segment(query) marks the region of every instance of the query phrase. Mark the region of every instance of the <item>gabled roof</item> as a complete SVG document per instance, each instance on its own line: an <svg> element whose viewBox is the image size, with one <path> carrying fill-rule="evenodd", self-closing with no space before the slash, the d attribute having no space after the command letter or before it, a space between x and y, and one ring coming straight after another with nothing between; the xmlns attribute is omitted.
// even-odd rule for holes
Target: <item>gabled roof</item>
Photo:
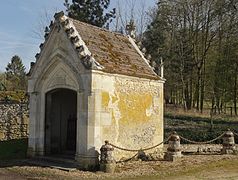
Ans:
<svg viewBox="0 0 238 180"><path fill-rule="evenodd" d="M84 66L89 69L96 69L105 72L126 75L145 78L152 79L161 79L153 70L153 68L149 65L148 61L144 58L143 54L136 45L134 41L131 37L110 31L85 23L69 18L62 13L64 12L60 12L55 15L55 23L59 23L64 29L74 46Z"/></svg>
<svg viewBox="0 0 238 180"><path fill-rule="evenodd" d="M84 41L89 50L92 54L94 58L98 63L104 67L101 71L132 76L151 78L155 78L158 77L152 69L146 60L139 54L138 49L136 51L135 45L132 44L133 39L129 39L129 37L118 33L113 32L84 23L76 20L70 19L73 23Z"/></svg>

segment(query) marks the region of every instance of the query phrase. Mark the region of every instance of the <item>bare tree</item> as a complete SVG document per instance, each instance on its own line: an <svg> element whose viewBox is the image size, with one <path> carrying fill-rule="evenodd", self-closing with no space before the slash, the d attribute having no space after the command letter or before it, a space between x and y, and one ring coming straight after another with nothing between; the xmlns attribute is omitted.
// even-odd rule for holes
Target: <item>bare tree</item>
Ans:
<svg viewBox="0 0 238 180"><path fill-rule="evenodd" d="M145 30L150 21L149 18L148 11L147 13L148 7L146 6L146 2L142 0L126 0L122 2L123 1L118 0L117 2L116 9L116 17L113 27L114 25L113 29L116 31L121 31L122 28L124 32L126 28L126 26L132 19L135 23L138 36L137 38L141 38L143 33Z"/></svg>
<svg viewBox="0 0 238 180"><path fill-rule="evenodd" d="M141 39L144 31L145 31L145 30L147 26L146 16L147 16L146 10L146 6L145 1L142 1L140 4L140 6L138 10L138 14L139 14L137 21L137 24L136 22L138 29L137 27L137 31L139 39Z"/></svg>
<svg viewBox="0 0 238 180"><path fill-rule="evenodd" d="M56 13L58 11L56 7L53 12L51 12L45 8L43 11L39 12L39 16L38 16L39 18L35 25L34 26L32 30L32 37L38 39L44 39L45 29L47 27L48 27L52 19L54 13Z"/></svg>

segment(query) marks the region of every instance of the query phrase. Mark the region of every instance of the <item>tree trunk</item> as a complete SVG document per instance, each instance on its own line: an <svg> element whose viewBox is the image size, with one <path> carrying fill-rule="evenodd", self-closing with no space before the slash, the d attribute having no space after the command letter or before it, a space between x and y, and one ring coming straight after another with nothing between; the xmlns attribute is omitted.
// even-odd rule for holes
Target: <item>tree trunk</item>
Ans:
<svg viewBox="0 0 238 180"><path fill-rule="evenodd" d="M236 116L237 114L237 70L238 68L236 67L235 75L234 84L234 95L233 99L234 97L233 101L234 105L234 111Z"/></svg>
<svg viewBox="0 0 238 180"><path fill-rule="evenodd" d="M200 95L200 82L201 78L200 73L200 69L198 69L197 74L197 80L196 84L195 95L196 107L197 111L199 111L199 107Z"/></svg>
<svg viewBox="0 0 238 180"><path fill-rule="evenodd" d="M205 65L205 61L204 59L203 66L203 72L201 82L201 94L200 98L201 96L200 101L200 112L203 113L203 107L204 101L205 87L205 77L206 79L205 72L206 70Z"/></svg>

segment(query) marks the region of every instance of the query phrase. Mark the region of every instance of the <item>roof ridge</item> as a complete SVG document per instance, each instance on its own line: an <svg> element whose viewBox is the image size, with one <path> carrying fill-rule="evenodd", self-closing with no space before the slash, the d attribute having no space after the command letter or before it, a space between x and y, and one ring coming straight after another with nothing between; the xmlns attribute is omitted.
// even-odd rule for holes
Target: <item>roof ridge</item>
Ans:
<svg viewBox="0 0 238 180"><path fill-rule="evenodd" d="M142 77L152 79L160 79L160 77L155 73L142 52L141 52L134 39L127 35L112 31L102 28L77 20L67 17L63 12L55 13L55 21L51 23L50 27L50 31L45 34L45 42L40 45L41 52L35 56L37 60L39 58L44 47L52 33L53 29L57 28L58 31L63 30L70 41L82 64L86 69L95 70L99 70L103 72L119 74L138 77Z"/></svg>
<svg viewBox="0 0 238 180"><path fill-rule="evenodd" d="M81 21L71 18L65 15L67 17L69 18L67 19L69 19L76 22L77 23L81 23L87 26L93 27L93 28L101 30L107 32L118 35L125 37L129 36L128 35L120 33L115 31L111 31L102 27L99 27L85 22Z"/></svg>

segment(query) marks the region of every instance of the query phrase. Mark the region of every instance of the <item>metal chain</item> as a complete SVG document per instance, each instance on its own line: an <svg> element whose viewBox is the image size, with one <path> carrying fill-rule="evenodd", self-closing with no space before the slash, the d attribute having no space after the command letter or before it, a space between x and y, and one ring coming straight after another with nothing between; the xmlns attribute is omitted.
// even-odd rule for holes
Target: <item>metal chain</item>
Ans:
<svg viewBox="0 0 238 180"><path fill-rule="evenodd" d="M136 154L129 158L125 160L116 161L116 163L118 163L127 162L131 160L139 154L137 152Z"/></svg>
<svg viewBox="0 0 238 180"><path fill-rule="evenodd" d="M157 147L158 146L164 143L168 142L171 136L171 134L167 139L162 142L155 145L151 147L142 149L129 149L117 146L111 143L109 143L111 146L117 149L130 152L146 151L147 151ZM197 144L209 144L223 137L225 133L225 132L223 133L217 137L211 140L202 142L198 142L191 140L188 139L180 135L179 136L181 139L190 143ZM237 137L238 135L238 134L234 132L233 132ZM133 156L134 158L137 154Z"/></svg>
<svg viewBox="0 0 238 180"><path fill-rule="evenodd" d="M238 133L237 133L233 131L234 132L232 133L238 137Z"/></svg>
<svg viewBox="0 0 238 180"><path fill-rule="evenodd" d="M197 144L209 144L221 138L222 138L225 133L222 133L221 135L213 139L208 141L200 142L193 141L183 137L184 136L179 135L181 139L186 141L190 143Z"/></svg>
<svg viewBox="0 0 238 180"><path fill-rule="evenodd" d="M113 147L120 150L131 152L145 151L150 150L157 147L158 146L168 141L170 137L170 135L168 138L160 143L148 148L140 149L129 149L120 147L110 143L109 144Z"/></svg>

